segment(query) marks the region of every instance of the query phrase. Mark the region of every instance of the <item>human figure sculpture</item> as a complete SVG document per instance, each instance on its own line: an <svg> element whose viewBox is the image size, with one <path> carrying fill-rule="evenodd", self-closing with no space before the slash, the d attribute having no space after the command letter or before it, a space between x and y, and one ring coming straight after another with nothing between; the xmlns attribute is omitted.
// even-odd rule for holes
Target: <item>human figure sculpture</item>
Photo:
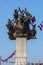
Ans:
<svg viewBox="0 0 43 65"><path fill-rule="evenodd" d="M29 40L29 38L31 38L31 37L35 37L36 34L36 29L35 28L36 28L36 25L32 23L32 15L27 11L26 7L24 10L21 10L20 7L19 8L14 10L14 13L13 16L14 16L13 20L8 19L8 24L6 25L9 30L8 35L9 34L10 40L12 38L13 39L14 38L14 34L19 36L20 34L22 34L21 36L25 36L25 34L27 34ZM32 29L29 27L32 26ZM14 22L14 23L13 22ZM13 24L12 23L13 23Z"/></svg>
<svg viewBox="0 0 43 65"><path fill-rule="evenodd" d="M18 24L18 12L16 8L14 11L14 15L13 13L16 24Z"/></svg>
<svg viewBox="0 0 43 65"><path fill-rule="evenodd" d="M13 27L12 22L9 18L8 20L8 24L6 25L9 30L9 32L13 32Z"/></svg>

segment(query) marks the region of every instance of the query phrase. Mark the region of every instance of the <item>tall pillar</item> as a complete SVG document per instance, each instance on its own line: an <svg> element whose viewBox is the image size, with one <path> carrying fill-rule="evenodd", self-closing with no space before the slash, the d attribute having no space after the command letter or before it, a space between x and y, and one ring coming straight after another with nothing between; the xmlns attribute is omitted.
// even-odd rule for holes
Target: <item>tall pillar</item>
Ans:
<svg viewBox="0 0 43 65"><path fill-rule="evenodd" d="M23 38L19 37L21 38L16 38L16 58L15 65L25 65L27 63L27 59L26 48L26 38Z"/></svg>
<svg viewBox="0 0 43 65"><path fill-rule="evenodd" d="M2 56L0 56L0 65L1 65L1 60Z"/></svg>

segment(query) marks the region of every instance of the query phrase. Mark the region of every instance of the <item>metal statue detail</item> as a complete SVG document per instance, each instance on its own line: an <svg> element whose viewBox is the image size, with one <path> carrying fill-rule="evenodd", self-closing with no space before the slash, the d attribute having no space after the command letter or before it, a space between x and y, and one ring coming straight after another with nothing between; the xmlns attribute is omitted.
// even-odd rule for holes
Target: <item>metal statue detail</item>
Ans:
<svg viewBox="0 0 43 65"><path fill-rule="evenodd" d="M26 8L23 10L20 9L20 6L19 8L14 10L13 16L14 16L13 20L8 19L8 21L7 25L6 25L8 29L8 33L9 37L11 40L15 40L17 36L18 37L27 37L27 39L35 39L36 37L36 24L32 23L32 15L28 12Z"/></svg>

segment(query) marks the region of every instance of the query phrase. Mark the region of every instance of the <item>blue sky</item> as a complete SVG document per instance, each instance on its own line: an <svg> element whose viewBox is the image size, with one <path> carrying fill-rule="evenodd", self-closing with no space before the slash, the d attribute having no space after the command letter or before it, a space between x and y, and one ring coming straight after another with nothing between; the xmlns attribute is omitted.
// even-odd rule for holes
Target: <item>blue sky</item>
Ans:
<svg viewBox="0 0 43 65"><path fill-rule="evenodd" d="M22 9L27 8L27 9L32 15L36 17L36 24L39 25L39 24L43 19L43 0L0 0L0 56L2 56L2 59L7 58L16 48L16 41L15 40L11 40L9 39L7 34L7 30L6 26L5 26L8 20L8 18L12 19L13 18L13 14L14 10L15 9L19 7ZM43 62L43 29L41 32L38 27L36 28L37 32L37 36L36 34L37 39L33 40L28 40L27 43L27 61L30 62L36 62L40 61ZM2 65L9 65L7 64L11 65L13 64L5 63L3 64L2 62ZM12 60L11 58L10 61L15 61L15 55Z"/></svg>

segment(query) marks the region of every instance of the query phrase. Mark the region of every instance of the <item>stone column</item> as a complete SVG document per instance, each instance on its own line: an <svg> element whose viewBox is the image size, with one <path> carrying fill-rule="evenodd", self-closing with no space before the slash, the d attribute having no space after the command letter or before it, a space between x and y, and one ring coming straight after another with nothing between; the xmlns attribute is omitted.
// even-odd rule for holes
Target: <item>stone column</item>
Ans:
<svg viewBox="0 0 43 65"><path fill-rule="evenodd" d="M0 65L1 65L2 56L0 56Z"/></svg>
<svg viewBox="0 0 43 65"><path fill-rule="evenodd" d="M27 57L26 46L26 40L27 42L26 38L23 38L19 37L21 38L16 38L16 58L15 65L26 65L27 61Z"/></svg>

